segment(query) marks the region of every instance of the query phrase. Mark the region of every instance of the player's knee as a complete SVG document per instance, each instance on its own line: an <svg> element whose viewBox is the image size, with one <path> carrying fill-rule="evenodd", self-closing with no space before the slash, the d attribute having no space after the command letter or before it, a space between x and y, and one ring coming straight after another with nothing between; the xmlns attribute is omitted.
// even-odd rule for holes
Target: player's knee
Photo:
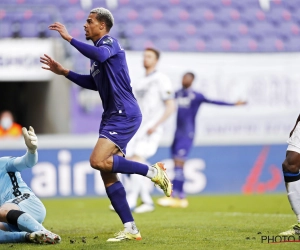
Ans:
<svg viewBox="0 0 300 250"><path fill-rule="evenodd" d="M8 213L8 210L6 209L0 208L0 221L5 222L7 213Z"/></svg>
<svg viewBox="0 0 300 250"><path fill-rule="evenodd" d="M112 167L113 161L109 158L102 161L100 161L96 159L91 157L90 160L90 164L92 168L103 171L110 171Z"/></svg>

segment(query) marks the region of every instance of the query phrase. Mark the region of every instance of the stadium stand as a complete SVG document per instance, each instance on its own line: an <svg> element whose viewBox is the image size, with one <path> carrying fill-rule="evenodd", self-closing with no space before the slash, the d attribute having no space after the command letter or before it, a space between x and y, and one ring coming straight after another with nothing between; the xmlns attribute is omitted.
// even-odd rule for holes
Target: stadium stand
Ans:
<svg viewBox="0 0 300 250"><path fill-rule="evenodd" d="M260 6L258 0L216 0L212 1L202 0L168 0L164 1L158 0L119 0L116 8L112 9L116 24L111 31L112 35L121 40L125 49L132 50L142 50L148 46L155 46L164 51L178 51L227 52L288 52L299 51L300 19L300 2L296 0L274 0L270 2L270 10L264 11ZM0 4L0 38L13 37L17 38L24 37L57 37L56 32L49 32L47 28L48 24L54 21L63 22L68 28L71 35L80 39L84 39L83 27L88 10L83 8L80 0L2 0ZM94 0L91 7L103 6L107 7L105 0Z"/></svg>

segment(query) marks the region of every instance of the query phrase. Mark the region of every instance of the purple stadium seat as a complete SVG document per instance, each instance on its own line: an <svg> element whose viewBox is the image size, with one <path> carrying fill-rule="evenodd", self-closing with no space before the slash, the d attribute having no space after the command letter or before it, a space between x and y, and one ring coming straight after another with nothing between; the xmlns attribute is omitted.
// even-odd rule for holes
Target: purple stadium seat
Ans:
<svg viewBox="0 0 300 250"><path fill-rule="evenodd" d="M259 51L262 52L280 52L285 51L285 49L286 45L285 45L284 41L276 37L272 36L268 37L263 38L265 39L260 40L259 45Z"/></svg>
<svg viewBox="0 0 300 250"><path fill-rule="evenodd" d="M300 52L300 38L299 36L297 37L290 37L290 39L286 42L285 47L286 45L286 51L293 52Z"/></svg>
<svg viewBox="0 0 300 250"><path fill-rule="evenodd" d="M246 10L250 8L255 8L259 9L260 7L259 0L241 0L243 1L239 0L223 0L225 1L229 1L232 3L230 4L233 8L237 8L241 10Z"/></svg>
<svg viewBox="0 0 300 250"><path fill-rule="evenodd" d="M196 8L205 8L212 9L216 10L224 7L221 0L215 0L211 1L205 0L190 0L186 1L182 0L182 5L186 7L192 11L193 10Z"/></svg>
<svg viewBox="0 0 300 250"><path fill-rule="evenodd" d="M142 36L146 35L145 30L145 26L138 22L130 22L132 23L127 23L125 27L124 32L125 36L130 39L134 39L140 36Z"/></svg>
<svg viewBox="0 0 300 250"><path fill-rule="evenodd" d="M0 21L5 20L7 17L8 19L7 11L3 8L4 9L0 9Z"/></svg>
<svg viewBox="0 0 300 250"><path fill-rule="evenodd" d="M252 24L259 21L265 21L266 19L266 13L262 10L258 8L251 8L244 10L244 11L241 15L241 20L250 24Z"/></svg>
<svg viewBox="0 0 300 250"><path fill-rule="evenodd" d="M127 7L129 6L139 11L143 10L145 8L157 8L163 10L164 10L170 7L171 6L169 2L170 1L164 0L166 1L156 0L120 0L119 3L119 8Z"/></svg>
<svg viewBox="0 0 300 250"><path fill-rule="evenodd" d="M215 20L221 23L228 23L238 21L240 20L241 14L239 10L238 9L228 8L222 8L217 14Z"/></svg>
<svg viewBox="0 0 300 250"><path fill-rule="evenodd" d="M138 19L139 15L138 11L135 10L135 9L128 7L130 8L119 8L113 11L114 17L116 23L125 23L130 21L134 21Z"/></svg>
<svg viewBox="0 0 300 250"><path fill-rule="evenodd" d="M151 39L156 38L167 38L174 37L174 31L173 26L163 22L162 23L158 22L156 22L151 25L144 27L146 28L145 33L147 36L147 37Z"/></svg>
<svg viewBox="0 0 300 250"><path fill-rule="evenodd" d="M92 3L92 8L102 7L107 8L106 1L107 0L93 0Z"/></svg>
<svg viewBox="0 0 300 250"><path fill-rule="evenodd" d="M199 27L198 27L196 35L197 35L197 37L207 38L220 37L225 37L227 34L227 32L224 26L218 23L214 22L210 22L204 24Z"/></svg>
<svg viewBox="0 0 300 250"><path fill-rule="evenodd" d="M232 22L234 23L229 23L226 27L226 31L228 36L235 39L243 37L245 37L249 36L249 27L246 23L238 22Z"/></svg>
<svg viewBox="0 0 300 250"><path fill-rule="evenodd" d="M178 40L170 38L161 38L156 41L156 46L159 50L164 51L179 51L182 45Z"/></svg>
<svg viewBox="0 0 300 250"><path fill-rule="evenodd" d="M249 30L249 34L255 38L260 39L264 38L264 37L272 35L276 35L277 31L277 27L275 26L271 23L265 21L263 22L257 22L253 25L251 27Z"/></svg>
<svg viewBox="0 0 300 250"><path fill-rule="evenodd" d="M35 22L31 22L31 21L29 22L22 22L21 24L21 28L20 33L21 37L38 37L39 35L39 31L37 25L37 23Z"/></svg>
<svg viewBox="0 0 300 250"><path fill-rule="evenodd" d="M276 24L281 24L279 23L291 21L292 17L292 15L290 11L286 9L280 8L272 8L270 11L266 12L267 20L268 20Z"/></svg>
<svg viewBox="0 0 300 250"><path fill-rule="evenodd" d="M155 47L155 43L151 39L143 37L139 37L135 39L130 42L129 45L131 50L136 50L140 51L145 49L146 48L150 47L153 48Z"/></svg>
<svg viewBox="0 0 300 250"><path fill-rule="evenodd" d="M119 35L119 30L118 26L113 26L110 31L109 34L113 37L117 39L118 39L120 34Z"/></svg>
<svg viewBox="0 0 300 250"><path fill-rule="evenodd" d="M196 8L192 11L190 16L190 20L198 24L201 23L211 22L215 21L216 14L214 10L212 9L200 7L201 8Z"/></svg>
<svg viewBox="0 0 300 250"><path fill-rule="evenodd" d="M232 43L232 51L235 52L257 52L259 43L258 42L258 41L252 38L248 37L241 37L237 39L235 39Z"/></svg>
<svg viewBox="0 0 300 250"><path fill-rule="evenodd" d="M168 23L173 24L175 23L189 20L190 17L190 13L186 9L178 7L173 7L175 8L171 8L165 13L165 17L164 18Z"/></svg>
<svg viewBox="0 0 300 250"><path fill-rule="evenodd" d="M139 13L139 21L145 24L147 24L151 23L155 21L161 21L163 20L165 15L163 11L161 9L154 7L146 7L142 9L141 10Z"/></svg>
<svg viewBox="0 0 300 250"><path fill-rule="evenodd" d="M291 11L293 11L300 8L300 2L297 0L292 0L284 1L286 0L281 0L283 6L284 6L290 10ZM280 0L276 0L278 1Z"/></svg>
<svg viewBox="0 0 300 250"><path fill-rule="evenodd" d="M207 41L206 46L206 51L217 52L230 52L232 48L232 43L229 39L223 38L217 38L216 37Z"/></svg>
<svg viewBox="0 0 300 250"><path fill-rule="evenodd" d="M0 24L0 38L2 38L11 37L12 35L11 22L9 21L2 21L1 19Z"/></svg>
<svg viewBox="0 0 300 250"><path fill-rule="evenodd" d="M76 7L76 6L80 7L80 0L65 0L61 1L58 1L54 4L60 7L61 8L65 8Z"/></svg>
<svg viewBox="0 0 300 250"><path fill-rule="evenodd" d="M184 39L184 44L183 42L179 50L186 52L196 52L196 51L200 52L204 52L206 49L206 42L205 40L193 37L188 37Z"/></svg>
<svg viewBox="0 0 300 250"><path fill-rule="evenodd" d="M300 34L300 28L299 24L298 24L294 22L282 22L278 27L276 34L281 37L286 38L292 37L295 36L299 36Z"/></svg>
<svg viewBox="0 0 300 250"><path fill-rule="evenodd" d="M174 34L177 38L184 39L191 37L195 37L198 31L198 30L197 26L190 22L181 22L174 26L173 31L174 29Z"/></svg>
<svg viewBox="0 0 300 250"><path fill-rule="evenodd" d="M83 28L84 23L80 21L76 22L69 22L65 23L65 25L67 29L71 36L73 36L75 38L80 40L85 39L85 35L84 26ZM51 32L51 33L55 34L52 32ZM54 32L57 33L59 32Z"/></svg>
<svg viewBox="0 0 300 250"><path fill-rule="evenodd" d="M65 22L73 22L82 21L84 23L87 17L87 13L80 8L78 7L71 7L67 9L66 9L63 14L62 16Z"/></svg>
<svg viewBox="0 0 300 250"><path fill-rule="evenodd" d="M295 9L293 13L292 14L292 20L297 22L300 23L300 5L299 8Z"/></svg>

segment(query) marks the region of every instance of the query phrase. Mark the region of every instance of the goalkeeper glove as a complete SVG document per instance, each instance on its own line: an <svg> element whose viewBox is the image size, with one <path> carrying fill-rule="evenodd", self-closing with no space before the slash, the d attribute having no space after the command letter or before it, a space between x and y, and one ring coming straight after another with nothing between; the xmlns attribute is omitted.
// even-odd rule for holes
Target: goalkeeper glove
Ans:
<svg viewBox="0 0 300 250"><path fill-rule="evenodd" d="M26 146L27 146L29 152L33 154L36 152L38 145L38 139L35 133L33 128L30 126L28 131L24 126L22 129L22 131Z"/></svg>

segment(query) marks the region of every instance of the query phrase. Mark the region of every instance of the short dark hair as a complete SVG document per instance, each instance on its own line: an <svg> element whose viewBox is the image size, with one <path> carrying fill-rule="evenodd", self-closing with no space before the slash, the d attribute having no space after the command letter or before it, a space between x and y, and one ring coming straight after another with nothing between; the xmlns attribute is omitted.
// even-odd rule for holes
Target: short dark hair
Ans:
<svg viewBox="0 0 300 250"><path fill-rule="evenodd" d="M104 22L106 26L106 30L109 32L111 28L112 28L114 23L114 19L112 13L108 10L104 8L95 8L90 11L90 13L95 13L96 15L96 19L100 22Z"/></svg>
<svg viewBox="0 0 300 250"><path fill-rule="evenodd" d="M183 75L185 76L186 75L190 75L194 80L195 76L194 73L190 72L187 72Z"/></svg>
<svg viewBox="0 0 300 250"><path fill-rule="evenodd" d="M155 55L157 60L159 60L160 56L160 51L156 50L158 49L152 48L148 47L150 48L146 48L145 51L152 51Z"/></svg>

